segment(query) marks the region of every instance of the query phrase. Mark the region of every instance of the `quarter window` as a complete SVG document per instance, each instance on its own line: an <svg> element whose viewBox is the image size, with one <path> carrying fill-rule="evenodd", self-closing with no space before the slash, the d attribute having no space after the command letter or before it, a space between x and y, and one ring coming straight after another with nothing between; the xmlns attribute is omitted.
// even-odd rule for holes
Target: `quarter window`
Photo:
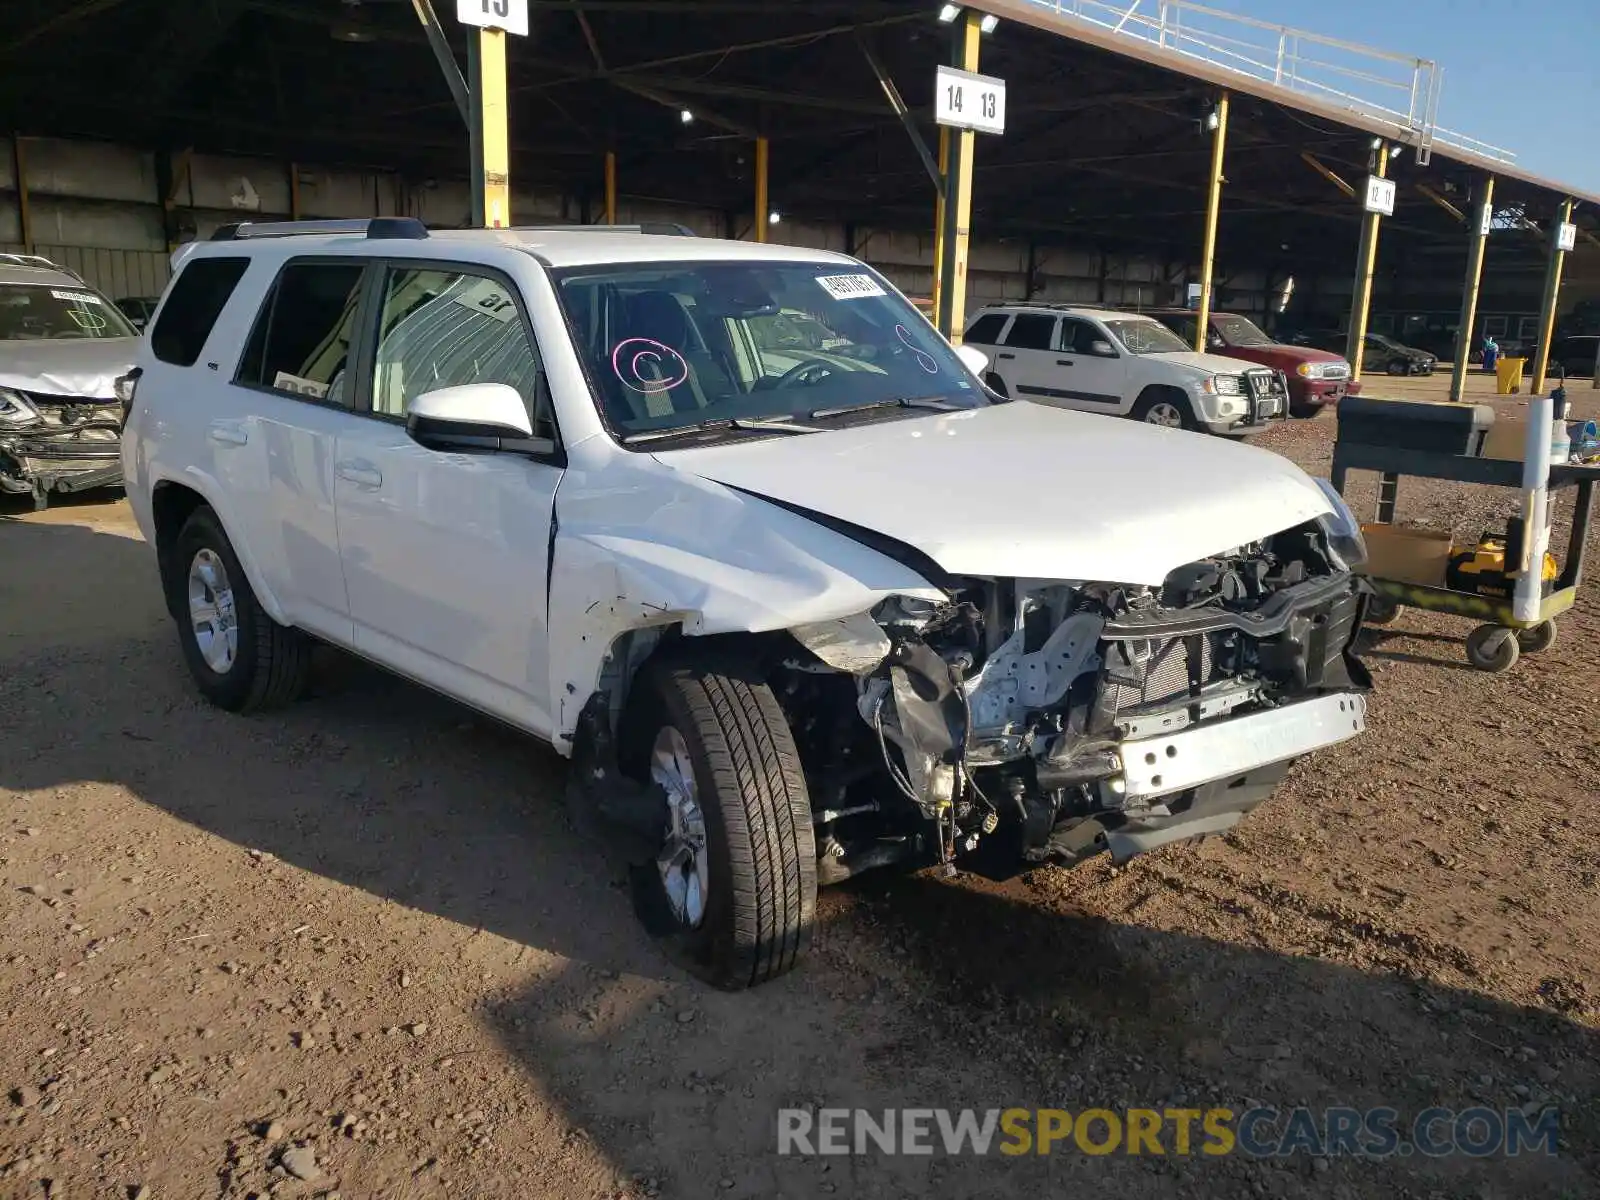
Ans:
<svg viewBox="0 0 1600 1200"><path fill-rule="evenodd" d="M344 263L291 263L281 271L259 314L236 381L335 404L347 404L349 357L365 268L360 262Z"/></svg>
<svg viewBox="0 0 1600 1200"><path fill-rule="evenodd" d="M471 383L501 383L517 389L532 416L536 436L554 438L554 423L541 377L540 364L511 285L486 276L444 268L392 268L386 276L373 379L372 412L386 417L403 419L415 398L429 391Z"/></svg>
<svg viewBox="0 0 1600 1200"><path fill-rule="evenodd" d="M1019 314L1015 318L1007 335L1005 344L1009 347L1046 351L1051 350L1058 318L1039 314Z"/></svg>
<svg viewBox="0 0 1600 1200"><path fill-rule="evenodd" d="M1007 320L1007 315L1002 313L989 313L978 318L964 335L964 341L984 345L996 345Z"/></svg>
<svg viewBox="0 0 1600 1200"><path fill-rule="evenodd" d="M199 358L216 321L248 266L249 260L243 257L205 257L192 260L183 267L172 285L166 306L150 334L151 348L158 360L177 366L192 366Z"/></svg>

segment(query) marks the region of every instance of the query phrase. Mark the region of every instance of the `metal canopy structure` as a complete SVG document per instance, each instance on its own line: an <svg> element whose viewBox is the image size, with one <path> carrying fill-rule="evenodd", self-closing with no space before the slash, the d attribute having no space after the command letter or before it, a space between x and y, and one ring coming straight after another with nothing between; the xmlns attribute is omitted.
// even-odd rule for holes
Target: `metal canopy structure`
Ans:
<svg viewBox="0 0 1600 1200"><path fill-rule="evenodd" d="M772 204L789 216L929 229L935 201L927 166L874 69L879 65L930 142L934 67L948 58L948 34L933 3L896 0L531 0L532 34L509 47L511 158L518 187L559 187L601 220L609 151L623 193L750 213L758 136L770 139ZM1202 236L1212 146L1203 119L1221 86L1233 93L1219 255L1232 265L1344 272L1361 224L1360 204L1343 189L1363 186L1372 137L1405 135L1401 123L1305 86L1305 66L1288 83L1209 59L1181 39L1139 37L1071 10L1114 6L1040 0L986 0L1003 23L983 44L983 71L1009 80L1011 113L1005 137L979 139L976 189L981 235L1192 259ZM180 6L161 0L15 0L0 11L0 121L24 134L72 136L403 170L446 178L465 175L468 147L457 108L409 0L213 0ZM1600 202L1529 174L1430 125L1435 95L1422 95L1427 165L1408 152L1390 165L1402 202L1386 226L1386 249L1464 259L1472 192L1487 171L1498 176L1498 227L1525 231L1529 266L1545 261L1548 224L1567 198ZM465 63L466 36L442 3L439 11L457 58ZM1574 220L1593 227L1594 210L1580 202ZM1408 122L1422 138L1415 89ZM1146 31L1158 3L1144 0Z"/></svg>

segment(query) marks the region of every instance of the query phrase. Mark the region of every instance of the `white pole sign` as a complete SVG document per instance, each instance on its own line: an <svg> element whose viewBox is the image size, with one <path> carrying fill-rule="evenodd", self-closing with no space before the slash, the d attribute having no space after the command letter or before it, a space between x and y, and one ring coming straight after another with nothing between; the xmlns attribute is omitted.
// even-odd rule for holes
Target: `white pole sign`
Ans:
<svg viewBox="0 0 1600 1200"><path fill-rule="evenodd" d="M1369 176L1367 180L1365 203L1365 211L1391 217L1395 210L1396 185L1394 181L1376 176Z"/></svg>
<svg viewBox="0 0 1600 1200"><path fill-rule="evenodd" d="M1493 219L1493 210L1491 205L1485 204L1480 206L1480 216L1479 237L1486 237L1490 235Z"/></svg>
<svg viewBox="0 0 1600 1200"><path fill-rule="evenodd" d="M941 66L937 69L935 117L938 124L963 129L994 134L1004 134L1006 113L1006 84L1004 80L963 71L952 67Z"/></svg>
<svg viewBox="0 0 1600 1200"><path fill-rule="evenodd" d="M1568 222L1559 223L1557 234L1557 249L1561 251L1573 251L1575 247L1577 230L1575 224Z"/></svg>
<svg viewBox="0 0 1600 1200"><path fill-rule="evenodd" d="M457 18L460 23L481 28L497 29L520 36L529 36L529 0L457 0Z"/></svg>

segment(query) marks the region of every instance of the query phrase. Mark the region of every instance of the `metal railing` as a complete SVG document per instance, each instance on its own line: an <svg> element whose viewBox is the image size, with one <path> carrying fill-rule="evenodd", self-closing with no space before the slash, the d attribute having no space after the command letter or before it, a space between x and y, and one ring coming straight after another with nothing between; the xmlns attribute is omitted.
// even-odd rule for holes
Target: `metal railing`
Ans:
<svg viewBox="0 0 1600 1200"><path fill-rule="evenodd" d="M1027 4L1131 38L1319 100L1394 127L1394 136L1416 147L1419 161L1426 163L1435 142L1508 163L1516 157L1511 151L1438 127L1437 118L1444 70L1433 60L1391 53L1354 43L1223 11L1185 0L1024 0Z"/></svg>

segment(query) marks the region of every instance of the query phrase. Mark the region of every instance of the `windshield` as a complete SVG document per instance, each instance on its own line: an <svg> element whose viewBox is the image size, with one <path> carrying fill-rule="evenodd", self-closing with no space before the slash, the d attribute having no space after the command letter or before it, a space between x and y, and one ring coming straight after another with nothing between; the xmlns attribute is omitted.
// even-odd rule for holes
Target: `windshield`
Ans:
<svg viewBox="0 0 1600 1200"><path fill-rule="evenodd" d="M1401 345L1384 335L1373 333L1368 333L1365 338L1369 344L1386 349L1399 349Z"/></svg>
<svg viewBox="0 0 1600 1200"><path fill-rule="evenodd" d="M1213 317L1215 325L1222 335L1228 345L1239 347L1264 346L1273 344L1272 339L1251 321L1235 314Z"/></svg>
<svg viewBox="0 0 1600 1200"><path fill-rule="evenodd" d="M984 405L980 387L924 316L870 273L847 264L770 262L706 262L572 268L554 273L558 291L600 405L613 430L624 436L731 420L780 420L880 404L883 417L900 410L891 402L918 401L969 408Z"/></svg>
<svg viewBox="0 0 1600 1200"><path fill-rule="evenodd" d="M0 284L0 340L36 340L130 338L139 336L119 311L101 296L86 287L51 287L39 285Z"/></svg>
<svg viewBox="0 0 1600 1200"><path fill-rule="evenodd" d="M1152 319L1136 319L1106 320L1105 325L1128 353L1136 355L1187 352L1193 349L1165 326Z"/></svg>

